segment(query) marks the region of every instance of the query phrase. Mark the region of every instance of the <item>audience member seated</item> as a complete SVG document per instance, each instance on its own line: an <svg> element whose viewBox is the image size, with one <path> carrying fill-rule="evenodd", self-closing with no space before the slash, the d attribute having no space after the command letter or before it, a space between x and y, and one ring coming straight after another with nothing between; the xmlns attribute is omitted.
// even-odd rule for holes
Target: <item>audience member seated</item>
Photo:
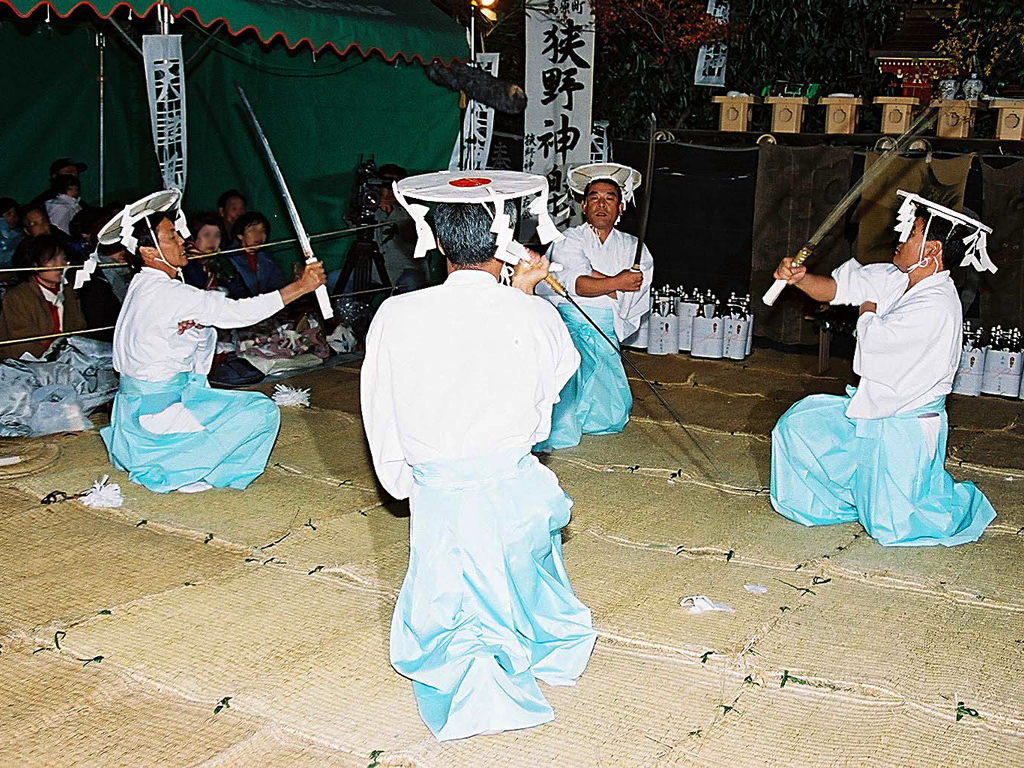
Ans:
<svg viewBox="0 0 1024 768"><path fill-rule="evenodd" d="M192 235L185 243L185 251L190 260L182 271L186 283L200 289L215 290L219 288L218 271L217 267L228 263L226 257L198 259L193 258L220 252L224 238L220 217L212 213L200 213L193 216L189 223L189 228Z"/></svg>
<svg viewBox="0 0 1024 768"><path fill-rule="evenodd" d="M52 268L47 270L31 272L28 278L5 294L0 315L0 340L20 339L87 328L76 292L64 281L64 268L68 263L65 245L52 235L40 234L25 241L28 266ZM43 340L0 346L0 358L18 358L26 351L39 358L49 347L55 339Z"/></svg>
<svg viewBox="0 0 1024 768"><path fill-rule="evenodd" d="M71 234L70 222L82 209L80 201L80 179L74 175L59 175L53 181L53 196L45 202L46 211L52 226L56 227L66 234Z"/></svg>
<svg viewBox="0 0 1024 768"><path fill-rule="evenodd" d="M12 198L5 197L0 199L0 268L10 267L13 254L23 237L19 224L18 205Z"/></svg>
<svg viewBox="0 0 1024 768"><path fill-rule="evenodd" d="M238 189L229 189L219 196L217 202L217 210L225 233L232 233L234 225L238 218L247 211L247 200Z"/></svg>
<svg viewBox="0 0 1024 768"><path fill-rule="evenodd" d="M374 237L383 256L387 274L397 293L403 293L426 287L428 280L426 258L414 259L416 236L414 222L404 208L397 202L390 182L403 180L407 175L407 170L395 164L384 164L379 169L379 176L389 182L381 188L379 202L375 217L378 222L386 222L391 225L374 230Z"/></svg>
<svg viewBox="0 0 1024 768"><path fill-rule="evenodd" d="M228 281L228 296L233 299L247 298L278 290L288 283L273 258L260 248L268 239L270 232L270 225L265 216L257 212L248 212L237 218L232 231L233 241L232 248L243 248L241 252L229 254L229 259L238 274Z"/></svg>
<svg viewBox="0 0 1024 768"><path fill-rule="evenodd" d="M30 266L30 260L28 254L28 246L34 238L44 235L52 236L60 242L67 256L68 244L68 238L59 230L51 226L44 203L31 203L22 207L19 212L19 216L24 237L16 248L12 256L11 267L25 267Z"/></svg>
<svg viewBox="0 0 1024 768"><path fill-rule="evenodd" d="M84 163L74 161L66 157L55 159L51 164L49 170L49 186L44 192L33 198L32 203L42 203L54 197L55 193L54 186L56 179L60 176L73 176L80 179L81 174L87 170L88 166Z"/></svg>

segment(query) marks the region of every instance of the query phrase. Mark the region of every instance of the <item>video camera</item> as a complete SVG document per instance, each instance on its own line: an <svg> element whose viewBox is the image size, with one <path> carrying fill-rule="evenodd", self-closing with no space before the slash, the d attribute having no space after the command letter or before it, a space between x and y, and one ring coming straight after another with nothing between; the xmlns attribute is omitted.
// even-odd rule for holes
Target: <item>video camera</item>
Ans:
<svg viewBox="0 0 1024 768"><path fill-rule="evenodd" d="M373 156L365 162L360 155L360 162L356 169L352 196L350 201L349 220L352 225L357 226L375 223L375 216L381 200L382 188L391 182L380 176Z"/></svg>

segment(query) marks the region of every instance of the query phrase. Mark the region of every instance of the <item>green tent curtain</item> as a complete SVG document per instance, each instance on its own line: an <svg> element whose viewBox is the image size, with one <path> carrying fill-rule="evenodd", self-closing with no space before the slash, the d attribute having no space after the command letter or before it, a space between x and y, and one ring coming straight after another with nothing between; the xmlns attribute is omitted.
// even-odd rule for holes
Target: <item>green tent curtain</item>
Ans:
<svg viewBox="0 0 1024 768"><path fill-rule="evenodd" d="M458 96L429 82L418 63L385 62L379 57L325 55L314 60L308 49L289 49L248 38L215 38L186 71L188 110L188 173L185 212L212 210L219 192L235 186L247 195L251 209L260 210L270 218L274 240L294 234L270 174L233 89L235 79L243 85L260 118L310 234L342 228L359 156L374 155L378 163L396 162L414 172L445 168L458 130ZM0 25L0 67L19 88L17 100L0 111L0 138L6 151L0 171L0 194L25 202L46 189L48 164L56 157L70 156L91 166L83 176L83 198L98 202L98 57L94 30L80 24L19 22ZM115 33L106 35L105 203L125 203L161 187L151 136L142 61ZM314 244L329 269L341 263L351 239ZM174 32L182 33L186 59L207 39L207 34L185 23L175 25ZM296 258L297 250L278 254L284 265Z"/></svg>
<svg viewBox="0 0 1024 768"><path fill-rule="evenodd" d="M78 9L89 8L102 18L107 18L119 8L130 8L137 16L145 16L158 5L167 6L175 17L195 17L203 27L222 21L233 35L251 29L263 42L282 41L290 49L305 43L317 51L329 46L341 54L356 50L365 55L375 51L389 61L399 57L407 61L417 60L422 63L437 59L448 63L454 59L467 57L467 44L464 29L427 0L164 0L42 0L0 0L0 5L9 7L23 18L47 6L56 16L65 17Z"/></svg>

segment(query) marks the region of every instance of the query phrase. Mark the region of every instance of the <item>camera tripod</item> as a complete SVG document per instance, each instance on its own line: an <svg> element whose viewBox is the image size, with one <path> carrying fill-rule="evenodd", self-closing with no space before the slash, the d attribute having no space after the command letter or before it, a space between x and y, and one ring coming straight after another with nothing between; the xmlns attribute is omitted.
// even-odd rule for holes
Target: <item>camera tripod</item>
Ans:
<svg viewBox="0 0 1024 768"><path fill-rule="evenodd" d="M332 292L336 294L348 293L348 280L352 277L351 293L369 289L372 284L372 271L375 266L382 287L390 287L391 283L386 270L383 256L374 237L374 230L367 230L358 233L348 251L338 279Z"/></svg>

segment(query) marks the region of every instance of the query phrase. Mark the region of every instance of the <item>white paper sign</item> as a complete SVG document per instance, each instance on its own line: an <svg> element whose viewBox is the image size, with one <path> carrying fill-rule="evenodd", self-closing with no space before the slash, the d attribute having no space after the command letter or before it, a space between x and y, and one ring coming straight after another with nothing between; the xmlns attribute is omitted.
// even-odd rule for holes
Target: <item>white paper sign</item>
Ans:
<svg viewBox="0 0 1024 768"><path fill-rule="evenodd" d="M165 189L175 188L184 191L187 166L186 108L184 73L180 35L144 35L143 40L144 64L154 145Z"/></svg>
<svg viewBox="0 0 1024 768"><path fill-rule="evenodd" d="M606 120L594 120L592 127L592 134L591 143L590 162L597 163L604 163L611 162L611 146L608 134L608 130L610 123Z"/></svg>
<svg viewBox="0 0 1024 768"><path fill-rule="evenodd" d="M591 122L595 26L589 0L545 0L536 7L528 6L526 21L526 91L528 102L525 117L523 170L527 172L548 176L550 191L550 210L557 224L568 218L570 197L566 181L567 167L588 162L591 154Z"/></svg>
<svg viewBox="0 0 1024 768"><path fill-rule="evenodd" d="M699 49L694 81L696 85L721 87L725 85L725 80L728 46L724 43L716 43L708 45L704 45ZM729 0L709 0L707 13L712 16L720 23L727 23L729 16Z"/></svg>
<svg viewBox="0 0 1024 768"><path fill-rule="evenodd" d="M494 123L494 109L475 101L469 101L464 118L461 136L456 142L449 164L449 171L466 170L481 170L488 167ZM477 53L476 58L477 66L492 76L498 75L500 53Z"/></svg>

